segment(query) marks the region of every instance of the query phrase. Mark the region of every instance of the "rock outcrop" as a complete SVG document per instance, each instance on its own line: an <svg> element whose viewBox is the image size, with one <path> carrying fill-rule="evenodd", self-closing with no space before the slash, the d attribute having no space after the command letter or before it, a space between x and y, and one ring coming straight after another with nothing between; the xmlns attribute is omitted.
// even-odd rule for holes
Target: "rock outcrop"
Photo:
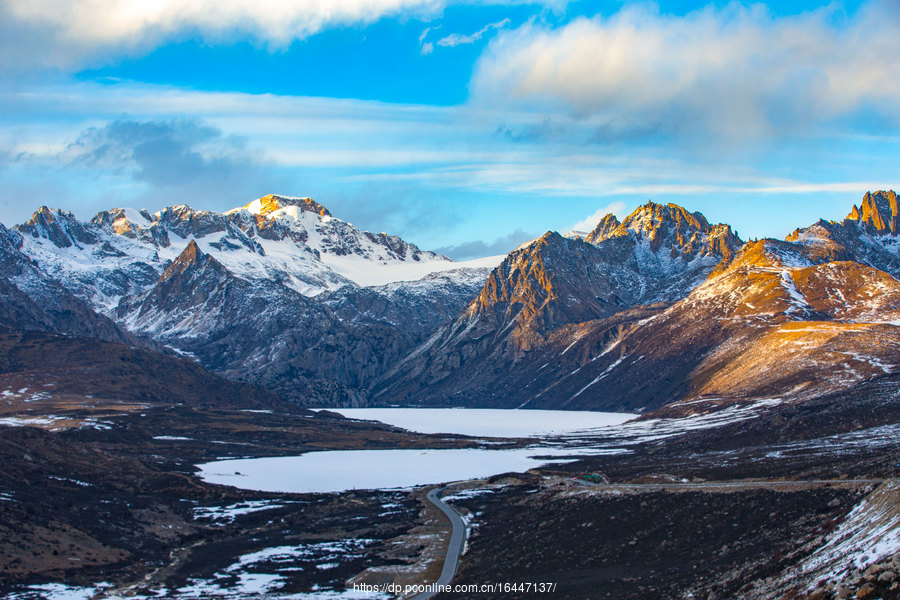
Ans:
<svg viewBox="0 0 900 600"><path fill-rule="evenodd" d="M566 238L552 231L510 254L491 275L479 294L453 322L439 330L379 382L375 396L389 402L421 401L425 403L454 404L462 397L471 405L517 406L532 399L527 393L517 394L511 381L521 382L520 369L532 375L557 362L550 358L547 365L533 364L534 356L543 356L548 344L558 353L559 328L625 315L645 314L632 308L680 300L705 279L719 263L730 261L741 242L727 225L710 226L706 219L676 206L648 203L635 211L622 223L608 214L585 240ZM562 399L547 396L547 406ZM617 328L622 319L613 319Z"/></svg>

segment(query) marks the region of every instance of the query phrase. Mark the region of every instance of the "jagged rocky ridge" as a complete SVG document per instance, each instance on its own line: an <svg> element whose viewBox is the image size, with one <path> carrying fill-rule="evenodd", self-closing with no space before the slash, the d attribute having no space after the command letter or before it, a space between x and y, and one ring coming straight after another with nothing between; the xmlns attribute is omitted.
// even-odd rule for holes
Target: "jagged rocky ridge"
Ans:
<svg viewBox="0 0 900 600"><path fill-rule="evenodd" d="M892 191L866 195L864 210L840 223L822 222L789 236L789 241L763 240L739 247L729 230L711 228L698 218L693 225L677 207L644 206L624 222L657 223L660 231L651 238L643 227L635 227L633 248L650 239L648 251L673 256L712 256L721 260L705 267L706 280L692 290L690 278L680 286L666 286L667 277L655 274L656 289L629 303L605 311L595 302L605 298L595 287L576 285L590 274L555 259L552 274L535 268L546 255L543 245L578 242L549 236L526 250L538 253L518 268L519 277L507 277L517 290L578 288L590 292L588 297L548 293L496 294L498 277L520 258L512 256L494 273L482 292L452 324L442 328L381 382L376 397L422 404L647 411L679 400L686 413L705 410L711 405L769 397L788 398L813 397L892 373L897 368L900 334L900 286L896 279L897 240L886 225L897 213ZM622 237L614 233L629 229L608 216L588 238L603 246ZM694 235L683 234L691 228L717 232L693 253L678 252ZM591 303L592 318L577 318L578 307ZM627 264L628 251L619 253L615 265ZM486 319L485 315L512 315L507 321ZM569 318L542 320L548 313ZM560 310L553 306L560 301L568 306Z"/></svg>
<svg viewBox="0 0 900 600"><path fill-rule="evenodd" d="M730 261L742 242L727 225L710 226L701 215L692 214L676 206L650 203L637 209L621 223L609 214L586 239L570 239L553 232L512 253L491 275L481 292L454 321L436 332L380 383L376 397L447 404L462 402L513 407L521 405L532 399L518 383L523 370L532 376L559 362L552 356L559 353L553 340L569 338L566 327L608 317L619 324L626 315L645 314L634 307L670 303L684 297L721 263ZM544 356L548 362L533 364L534 356ZM554 396L545 399L552 406L562 399Z"/></svg>
<svg viewBox="0 0 900 600"><path fill-rule="evenodd" d="M402 274L403 266L413 264L423 268L425 272L453 268L453 263L444 257L421 250L397 237L360 231L348 223L332 217L325 208L307 198L289 198L270 195L237 209L222 213L194 210L185 205L166 208L153 214L131 209L116 209L100 212L88 223L81 223L71 213L41 207L29 221L16 228L23 238L24 248L47 272L67 285L79 296L87 298L104 313L112 314L121 298L148 289L191 240L195 240L205 253L212 254L233 273L246 279L274 281L309 297L353 283L361 268L374 277L391 277L391 270Z"/></svg>
<svg viewBox="0 0 900 600"><path fill-rule="evenodd" d="M270 195L223 214L177 206L154 213L119 208L100 213L87 223L80 223L72 214L42 207L28 222L16 228L22 246L42 267L100 312L111 317L131 331L191 357L221 375L270 387L298 402L328 405L365 404L368 385L432 330L456 314L482 284L488 270L481 268L458 269L458 264L392 236L363 232L333 216L322 206L309 199ZM365 286L356 282L384 281L383 285Z"/></svg>
<svg viewBox="0 0 900 600"><path fill-rule="evenodd" d="M86 303L72 294L55 280L49 277L27 256L21 251L22 237L14 231L10 231L0 223L0 326L13 330L32 330L53 332L135 345L145 345L107 318L96 314Z"/></svg>
<svg viewBox="0 0 900 600"><path fill-rule="evenodd" d="M843 222L821 221L780 240L763 240L744 244L728 225L710 225L704 217L675 205L646 204L621 221L609 214L588 234L567 237L551 232L509 254L496 270L467 269L392 236L360 232L311 200L269 196L224 214L174 207L152 214L125 209L106 211L84 224L65 212L42 209L8 236L42 268L128 331L170 346L222 375L272 388L297 402L326 405L400 404L629 410L649 410L672 403L688 412L712 405L768 397L814 397L894 372L900 319L898 203L894 192L869 193Z"/></svg>

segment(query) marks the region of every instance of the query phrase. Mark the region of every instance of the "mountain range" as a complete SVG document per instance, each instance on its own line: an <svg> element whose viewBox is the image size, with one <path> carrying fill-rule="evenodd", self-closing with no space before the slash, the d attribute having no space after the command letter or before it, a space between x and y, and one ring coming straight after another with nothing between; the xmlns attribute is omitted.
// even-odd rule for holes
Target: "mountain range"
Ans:
<svg viewBox="0 0 900 600"><path fill-rule="evenodd" d="M0 229L0 268L3 272L0 325L11 331L35 330L117 343L186 358L223 377L265 387L292 401L307 406L403 405L649 411L664 407L689 413L766 398L809 399L892 374L900 365L900 208L894 191L868 192L843 221L820 221L781 239L742 241L727 224L710 224L703 215L672 204L646 203L622 220L607 214L590 233L562 235L552 231L504 256L458 263L389 235L361 231L310 199L270 195L225 213L198 211L182 204L153 213L125 208L103 211L85 223L63 210L41 207L26 224Z"/></svg>

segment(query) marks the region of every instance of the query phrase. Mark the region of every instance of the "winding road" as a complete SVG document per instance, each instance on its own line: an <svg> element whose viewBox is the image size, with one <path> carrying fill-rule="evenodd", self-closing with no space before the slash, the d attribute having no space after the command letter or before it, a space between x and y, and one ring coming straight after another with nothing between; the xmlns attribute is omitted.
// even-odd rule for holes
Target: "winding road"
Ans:
<svg viewBox="0 0 900 600"><path fill-rule="evenodd" d="M441 487L430 490L426 495L426 499L444 513L451 522L452 532L441 574L434 584L429 584L435 587L449 585L455 575L458 566L459 558L464 548L466 527L459 514L450 506L442 501L438 495L447 488ZM436 595L436 591L425 591L412 597L411 600L427 600Z"/></svg>
<svg viewBox="0 0 900 600"><path fill-rule="evenodd" d="M758 488L768 489L790 487L834 486L881 485L886 479L821 479L819 480L768 480L746 481L721 481L687 482L633 483L597 483L578 481L578 483L584 486L601 490L620 491L663 491L720 490Z"/></svg>

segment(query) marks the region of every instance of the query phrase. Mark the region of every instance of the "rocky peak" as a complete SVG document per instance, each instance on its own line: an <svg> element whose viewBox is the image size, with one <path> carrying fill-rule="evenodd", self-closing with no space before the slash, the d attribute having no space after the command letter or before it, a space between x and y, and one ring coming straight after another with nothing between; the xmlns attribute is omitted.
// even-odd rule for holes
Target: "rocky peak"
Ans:
<svg viewBox="0 0 900 600"><path fill-rule="evenodd" d="M97 240L75 217L71 212L58 209L52 210L45 206L41 206L26 223L15 228L22 233L28 234L35 238L42 238L50 241L59 248L66 248L80 244L93 244Z"/></svg>
<svg viewBox="0 0 900 600"><path fill-rule="evenodd" d="M151 227L156 221L155 217L149 213L146 209L137 210L125 208L114 208L109 210L100 212L91 219L90 223L119 235L132 238L137 237L140 230Z"/></svg>
<svg viewBox="0 0 900 600"><path fill-rule="evenodd" d="M723 224L711 225L701 213L688 211L682 207L672 203L665 205L650 202L639 207L620 223L614 215L606 215L585 240L597 246L608 239L629 238L636 240L648 240L651 251L658 252L662 249L668 249L673 259L681 256L684 260L689 261L698 256L714 256L720 258L731 258L742 242L729 226Z"/></svg>
<svg viewBox="0 0 900 600"><path fill-rule="evenodd" d="M14 230L9 230L0 222L0 251L10 252L14 252L21 249L22 243L21 234Z"/></svg>
<svg viewBox="0 0 900 600"><path fill-rule="evenodd" d="M165 270L160 278L160 282L169 280L183 274L187 271L193 269L199 269L210 263L220 266L218 262L208 254L202 252L196 242L192 239L181 253Z"/></svg>
<svg viewBox="0 0 900 600"><path fill-rule="evenodd" d="M620 300L612 283L604 252L595 246L578 239L566 238L555 232L548 232L530 244L510 253L501 265L492 272L479 295L470 304L467 310L468 316L484 318L502 325L514 319L517 323L516 331L512 332L519 346L526 347L530 333L543 332L564 324L586 320L609 312Z"/></svg>
<svg viewBox="0 0 900 600"><path fill-rule="evenodd" d="M606 214L601 220L595 228L585 239L588 243L596 243L602 240L608 239L612 237L612 233L620 227L621 223L615 215L611 214Z"/></svg>
<svg viewBox="0 0 900 600"><path fill-rule="evenodd" d="M246 205L244 208L253 214L266 215L289 206L295 206L300 208L301 212L311 212L320 216L331 216L331 214L325 207L308 197L302 198L279 196L280 195L269 194Z"/></svg>
<svg viewBox="0 0 900 600"><path fill-rule="evenodd" d="M165 229L183 238L200 237L215 233L228 231L229 216L209 211L195 210L184 204L165 208L155 213L156 221Z"/></svg>
<svg viewBox="0 0 900 600"><path fill-rule="evenodd" d="M852 210L846 219L856 222L871 233L896 235L900 230L900 207L898 203L897 194L892 190L866 193L860 206L854 205Z"/></svg>

